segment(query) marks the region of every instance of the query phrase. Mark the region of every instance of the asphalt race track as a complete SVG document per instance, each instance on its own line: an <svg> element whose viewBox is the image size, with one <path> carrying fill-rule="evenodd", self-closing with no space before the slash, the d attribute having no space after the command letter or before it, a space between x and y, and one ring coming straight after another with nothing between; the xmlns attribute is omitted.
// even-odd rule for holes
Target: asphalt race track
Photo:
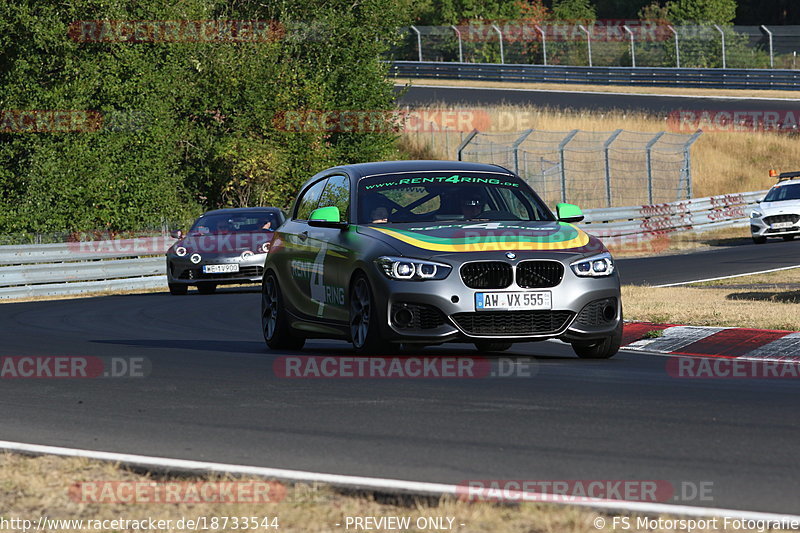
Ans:
<svg viewBox="0 0 800 533"><path fill-rule="evenodd" d="M729 111L796 111L798 100L753 98L749 99L719 98L703 98L688 96L673 96L630 94L618 93L574 92L554 90L520 90L426 86L413 86L398 101L398 105L429 105L435 103L441 103L449 105L498 105L502 104L527 105L542 107L584 109L595 111L616 109L646 112L657 115L665 115L672 111L685 110ZM426 80L416 80L415 84L424 85Z"/></svg>
<svg viewBox="0 0 800 533"><path fill-rule="evenodd" d="M800 266L800 241L783 241L771 239L766 244L760 245L751 244L749 240L740 245L715 247L696 252L677 255L656 255L648 257L623 259L616 262L624 284L647 285L669 284L743 274L795 266Z"/></svg>
<svg viewBox="0 0 800 533"><path fill-rule="evenodd" d="M4 379L0 387L1 439L29 443L322 472L450 483L487 479L667 480L676 488L712 483L711 500L676 502L698 506L800 514L800 472L796 452L800 434L798 382L790 379L680 379L668 376L665 357L625 353L605 362L578 360L567 346L554 342L519 345L510 356L533 356L534 376L525 378L437 379L281 379L272 371L276 355L265 350L260 331L258 290L224 289L216 295L175 297L164 293L0 305L0 356L63 355L145 357L153 369L148 377L121 379ZM631 281L671 281L689 271L695 278L761 264L779 266L797 255L800 244L782 242L703 254L620 261L622 274ZM347 344L339 342L309 342L303 355L350 354ZM426 349L427 355L475 354L467 344Z"/></svg>

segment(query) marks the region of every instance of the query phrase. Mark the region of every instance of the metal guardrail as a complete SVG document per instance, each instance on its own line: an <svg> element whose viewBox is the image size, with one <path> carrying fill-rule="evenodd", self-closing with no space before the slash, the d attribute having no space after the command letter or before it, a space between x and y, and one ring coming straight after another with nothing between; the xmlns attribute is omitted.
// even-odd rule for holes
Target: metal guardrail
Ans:
<svg viewBox="0 0 800 533"><path fill-rule="evenodd" d="M393 61L390 67L390 74L396 77L407 78L518 82L645 86L674 86L698 88L760 89L796 90L800 84L800 71L792 70L686 68L606 67L555 66L496 64Z"/></svg>
<svg viewBox="0 0 800 533"><path fill-rule="evenodd" d="M0 247L0 276L0 299L46 296L70 295L117 290L166 288L165 262L164 253L173 240L166 237ZM685 200L660 204L585 210L585 221L579 225L588 232L601 238L608 244L622 244L631 240L641 241L677 231L704 231L726 226L747 225L747 207L765 195L767 190Z"/></svg>
<svg viewBox="0 0 800 533"><path fill-rule="evenodd" d="M683 231L701 232L724 227L747 226L749 217L748 208L766 195L767 190L691 199L668 203L627 207L584 210L585 220L579 225L586 231L602 239L608 244L619 244L633 240L646 240L668 233Z"/></svg>
<svg viewBox="0 0 800 533"><path fill-rule="evenodd" d="M34 245L18 245L0 246L0 299L47 296L71 295L105 291L137 289L166 288L165 261L164 253L175 240L165 236L128 239L114 239Z"/></svg>

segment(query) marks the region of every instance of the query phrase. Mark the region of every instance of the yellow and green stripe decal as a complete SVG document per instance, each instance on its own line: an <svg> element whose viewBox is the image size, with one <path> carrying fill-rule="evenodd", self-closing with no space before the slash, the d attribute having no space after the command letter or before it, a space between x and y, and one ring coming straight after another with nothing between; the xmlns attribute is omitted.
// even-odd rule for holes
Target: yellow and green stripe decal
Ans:
<svg viewBox="0 0 800 533"><path fill-rule="evenodd" d="M472 235L459 238L443 238L410 231L372 227L377 231L413 246L432 251L447 252L477 252L519 250L561 250L585 246L589 241L589 237L586 233L572 225L560 222L560 228L551 234L544 236L527 235L521 234L517 235L511 234L507 231L496 234Z"/></svg>

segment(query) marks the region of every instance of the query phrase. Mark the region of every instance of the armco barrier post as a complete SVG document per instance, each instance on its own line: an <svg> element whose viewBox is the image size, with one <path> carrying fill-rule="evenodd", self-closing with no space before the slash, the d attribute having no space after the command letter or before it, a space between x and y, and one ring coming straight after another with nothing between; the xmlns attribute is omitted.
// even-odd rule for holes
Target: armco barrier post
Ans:
<svg viewBox="0 0 800 533"><path fill-rule="evenodd" d="M687 198L692 198L693 191L692 188L691 160L690 159L690 148L703 132L698 129L687 141L684 147L684 166L687 185L686 186Z"/></svg>
<svg viewBox="0 0 800 533"><path fill-rule="evenodd" d="M457 160L462 162L462 154L463 150L472 140L475 136L479 133L477 129L473 129L461 143L458 148L457 153Z"/></svg>
<svg viewBox="0 0 800 533"><path fill-rule="evenodd" d="M674 37L675 48L676 68L680 68L680 62L679 39L678 33L672 25L667 25L668 29L673 33Z"/></svg>
<svg viewBox="0 0 800 533"><path fill-rule="evenodd" d="M648 202L651 206L654 202L653 191L652 158L652 148L666 132L663 131L659 133L648 142L646 146L646 170L647 174L648 196Z"/></svg>
<svg viewBox="0 0 800 533"><path fill-rule="evenodd" d="M577 25L586 35L587 39L588 59L589 67L593 67L592 57L591 36L589 30L583 25Z"/></svg>
<svg viewBox="0 0 800 533"><path fill-rule="evenodd" d="M524 140L535 130L532 129L528 129L521 134L519 138L516 139L512 146L513 151L514 163L514 172L519 176L519 147Z"/></svg>
<svg viewBox="0 0 800 533"><path fill-rule="evenodd" d="M611 145L623 131L622 129L618 129L605 141L603 146L604 152L605 180L606 189L607 207L612 207L612 198L611 179L610 162L609 151Z"/></svg>
<svg viewBox="0 0 800 533"><path fill-rule="evenodd" d="M635 49L634 40L634 34L627 25L623 25L623 29L629 34L630 38L630 49L631 55L632 67L636 67Z"/></svg>
<svg viewBox="0 0 800 533"><path fill-rule="evenodd" d="M451 25L451 27L455 32L457 36L458 40L459 58L459 62L463 64L463 55L462 36L460 31L455 25Z"/></svg>
<svg viewBox="0 0 800 533"><path fill-rule="evenodd" d="M580 131L576 129L571 131L558 145L560 163L561 179L561 198L562 202L566 202L566 179L565 156L564 152L567 145L577 134Z"/></svg>
<svg viewBox="0 0 800 533"><path fill-rule="evenodd" d="M726 47L725 36L724 32L720 26L715 24L714 26L721 35L722 59L722 67L723 69L727 68L726 55Z"/></svg>
<svg viewBox="0 0 800 533"><path fill-rule="evenodd" d="M542 39L543 61L543 65L546 66L548 65L547 60L547 46L546 37L545 33L538 24L533 27L540 33Z"/></svg>
<svg viewBox="0 0 800 533"><path fill-rule="evenodd" d="M421 39L421 35L419 31L416 27L412 25L412 26L409 27L415 32L417 37L418 53L418 58L419 62L423 62L422 56Z"/></svg>
<svg viewBox="0 0 800 533"><path fill-rule="evenodd" d="M762 25L760 27L768 36L769 48L770 64L770 68L774 68L774 64L773 41L773 34L766 26Z"/></svg>
<svg viewBox="0 0 800 533"><path fill-rule="evenodd" d="M499 37L500 53L500 62L501 64L505 64L504 59L504 52L503 35L501 31L497 26L493 24L491 27L496 31Z"/></svg>

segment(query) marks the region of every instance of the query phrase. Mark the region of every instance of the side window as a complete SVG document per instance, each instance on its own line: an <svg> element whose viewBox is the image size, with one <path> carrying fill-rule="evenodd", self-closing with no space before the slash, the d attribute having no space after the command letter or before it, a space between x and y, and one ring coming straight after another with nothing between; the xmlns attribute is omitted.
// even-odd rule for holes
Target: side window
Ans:
<svg viewBox="0 0 800 533"><path fill-rule="evenodd" d="M320 197L327 181L327 179L322 179L314 184L304 192L301 198L299 199L295 213L294 218L298 220L308 220L312 211L318 207Z"/></svg>
<svg viewBox="0 0 800 533"><path fill-rule="evenodd" d="M338 176L332 176L328 179L327 184L321 196L319 203L319 207L335 206L339 208L342 220L349 220L350 188L350 179L346 176Z"/></svg>

